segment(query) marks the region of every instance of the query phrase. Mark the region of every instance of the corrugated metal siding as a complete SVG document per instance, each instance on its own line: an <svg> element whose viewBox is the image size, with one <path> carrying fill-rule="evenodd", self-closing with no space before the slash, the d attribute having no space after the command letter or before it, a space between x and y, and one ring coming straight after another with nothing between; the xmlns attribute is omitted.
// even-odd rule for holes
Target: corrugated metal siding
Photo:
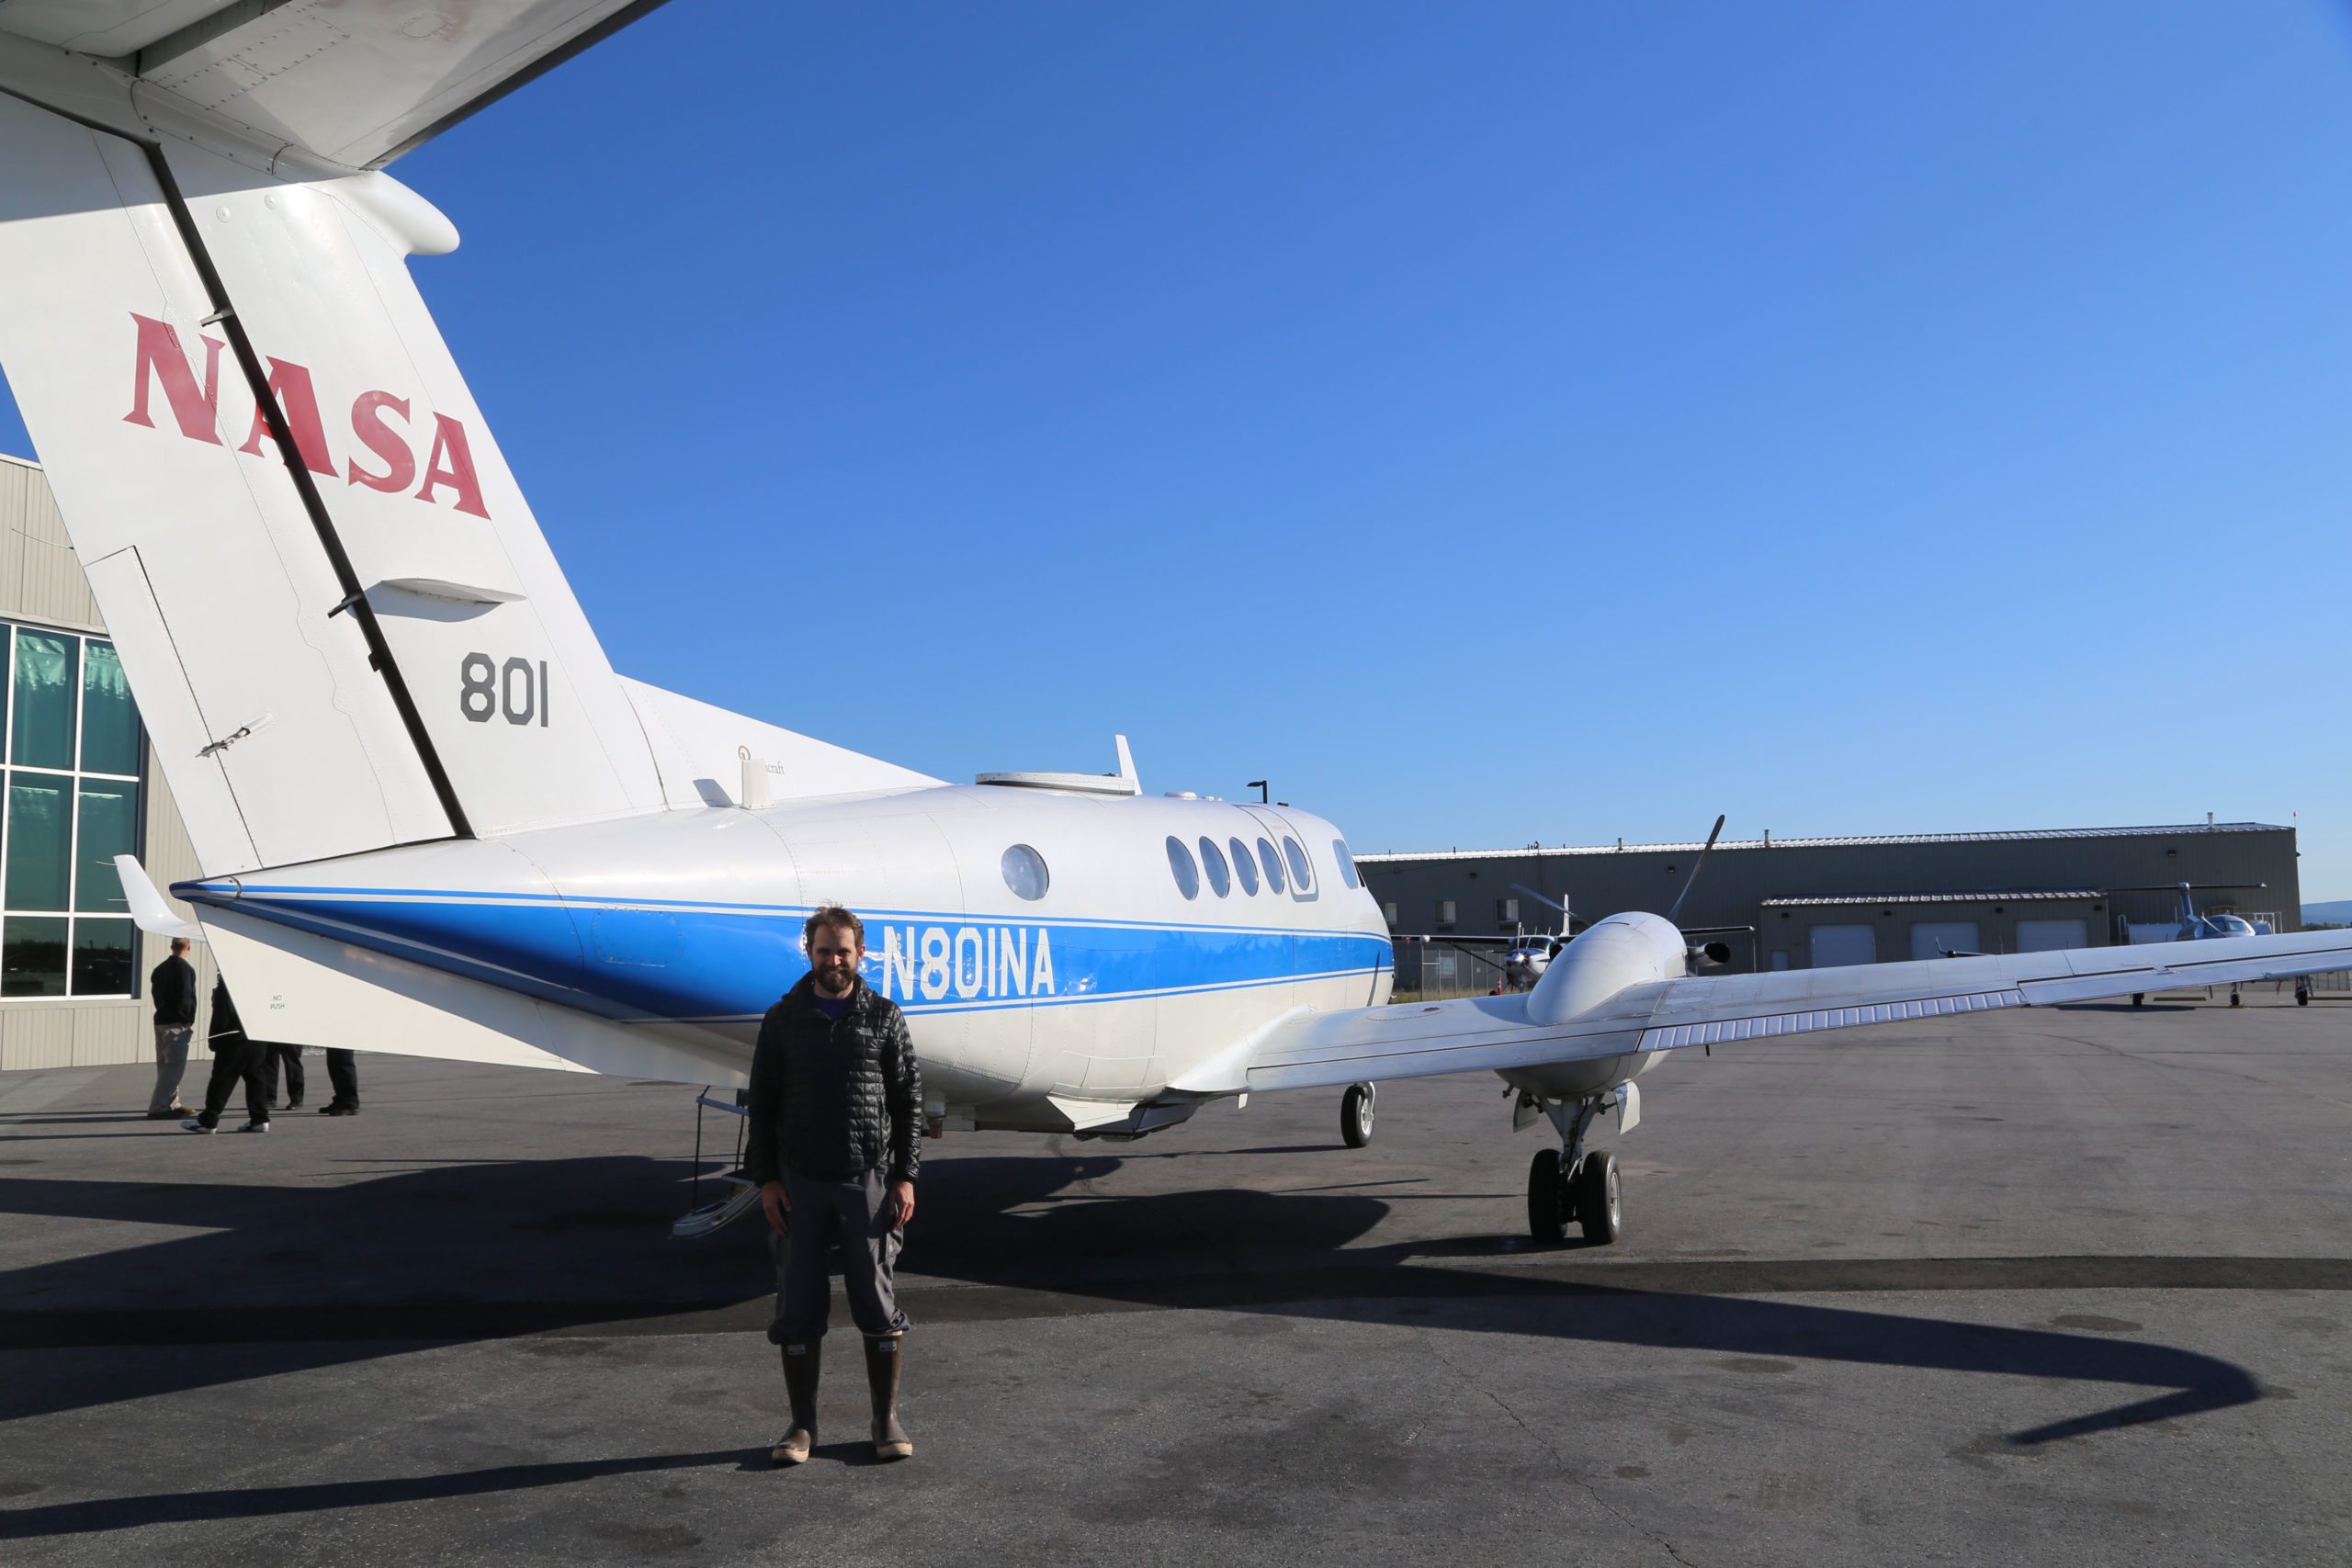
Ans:
<svg viewBox="0 0 2352 1568"><path fill-rule="evenodd" d="M103 623L40 468L0 455L0 617L103 634ZM0 1070L145 1062L153 1059L152 1011L145 997L145 975L168 955L168 940L141 933L139 998L114 1001L0 1000ZM141 860L161 886L201 874L190 843L160 771L146 758ZM190 955L198 969L200 1003L195 1058L209 1060L202 1043L214 973L209 944L198 943ZM183 1099L202 1093L200 1076L183 1087Z"/></svg>
<svg viewBox="0 0 2352 1568"><path fill-rule="evenodd" d="M1905 845L1938 845L2200 833L2273 832L2285 830L2277 825L2255 822L2131 826L2065 829L2062 829L1718 840L1717 850L1796 850L1832 847L1878 847ZM1509 849L1415 852L1357 853L1351 857L1359 863L1413 863L1532 857L1577 857L1658 852L1695 853L1704 847L1702 841L1606 846L1536 846Z"/></svg>
<svg viewBox="0 0 2352 1568"><path fill-rule="evenodd" d="M44 476L39 468L13 459L0 459L0 521L6 528L0 539L0 615L88 632L103 630L93 594L71 546Z"/></svg>
<svg viewBox="0 0 2352 1568"><path fill-rule="evenodd" d="M2278 826L2196 824L2141 830L2038 831L1995 835L1917 835L1872 840L1781 840L1717 845L1681 914L1686 926L1758 925L1754 958L1767 967L1776 948L1802 968L1805 919L1767 899L1815 899L1868 889L1900 892L2102 889L2170 884L2267 884L2260 890L2199 893L2197 903L2279 913L2284 930L2298 930L2301 897L2294 829ZM1569 903L1583 919L1629 910L1667 911L1691 872L1699 845L1565 852L1522 850L1488 855L1358 856L1358 863L1376 900L1397 905L1399 933L1430 932L1439 901L1456 903L1456 935L1496 935L1507 928L1495 904L1516 897L1526 930L1557 930L1557 913L1514 891L1517 883ZM2087 915L2094 946L2113 940L2100 926L2116 912L2143 924L2171 919L2177 900L2165 892L2106 894ZM2015 916L1995 915L1983 934L1987 944L2006 941ZM1752 952L1744 939L1733 942L1735 970L1747 968ZM1881 956L1907 957L1907 945Z"/></svg>

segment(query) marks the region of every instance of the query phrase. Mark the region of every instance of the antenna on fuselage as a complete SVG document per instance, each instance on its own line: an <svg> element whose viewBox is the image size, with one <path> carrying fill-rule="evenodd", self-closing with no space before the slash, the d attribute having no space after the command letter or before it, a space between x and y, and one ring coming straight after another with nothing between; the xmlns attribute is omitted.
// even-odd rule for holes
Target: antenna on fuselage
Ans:
<svg viewBox="0 0 2352 1568"><path fill-rule="evenodd" d="M1677 923L1677 916L1703 867L1704 863L1726 820L1726 815L1720 814L1684 886L1667 916L1669 923Z"/></svg>

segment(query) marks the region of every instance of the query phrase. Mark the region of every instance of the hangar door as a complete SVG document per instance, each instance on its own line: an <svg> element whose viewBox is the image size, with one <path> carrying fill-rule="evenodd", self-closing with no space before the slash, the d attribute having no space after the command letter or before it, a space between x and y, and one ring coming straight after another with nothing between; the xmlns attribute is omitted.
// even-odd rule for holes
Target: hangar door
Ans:
<svg viewBox="0 0 2352 1568"><path fill-rule="evenodd" d="M2076 919L2018 920L2016 929L2016 948L2020 953L2081 948L2089 946L2086 920Z"/></svg>
<svg viewBox="0 0 2352 1568"><path fill-rule="evenodd" d="M1914 924L1911 929L1911 957L1915 960L1932 960L1941 958L1947 953L1972 953L1985 951L1980 946L1978 923L1972 921L1959 922L1926 922Z"/></svg>
<svg viewBox="0 0 2352 1568"><path fill-rule="evenodd" d="M1810 965L1815 968L1871 964L1877 961L1874 926L1863 925L1816 925L1810 928Z"/></svg>

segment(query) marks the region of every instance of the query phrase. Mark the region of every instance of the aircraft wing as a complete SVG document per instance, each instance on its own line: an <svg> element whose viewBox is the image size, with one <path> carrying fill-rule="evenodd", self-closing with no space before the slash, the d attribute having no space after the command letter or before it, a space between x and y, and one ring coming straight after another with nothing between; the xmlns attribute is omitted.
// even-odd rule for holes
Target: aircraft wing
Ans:
<svg viewBox="0 0 2352 1568"><path fill-rule="evenodd" d="M0 0L0 31L94 58L131 77L131 93L145 113L178 107L234 122L274 142L298 148L348 169L377 168L648 12L662 0L474 0L422 7L412 0Z"/></svg>
<svg viewBox="0 0 2352 1568"><path fill-rule="evenodd" d="M1494 1070L1882 1024L2023 1006L2050 1005L2188 987L2258 981L2352 967L2352 931L2237 938L1681 979L1631 986L1583 1015L1552 1026L1529 1021L1526 994L1306 1014L1283 1021L1253 1047L1238 1088L1258 1090L1317 1087L1464 1071Z"/></svg>

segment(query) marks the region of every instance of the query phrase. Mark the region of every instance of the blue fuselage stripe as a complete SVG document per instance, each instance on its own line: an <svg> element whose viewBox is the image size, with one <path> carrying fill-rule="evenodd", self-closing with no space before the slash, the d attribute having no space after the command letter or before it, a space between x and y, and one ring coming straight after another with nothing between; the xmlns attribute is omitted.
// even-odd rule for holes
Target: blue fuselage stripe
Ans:
<svg viewBox="0 0 2352 1568"><path fill-rule="evenodd" d="M246 886L232 889L196 884L175 888L184 898L384 952L617 1019L708 1020L757 1017L808 970L799 943L807 908L604 899L591 904L553 897L424 889L356 889ZM891 911L868 917L866 980L915 1014L1057 1005L1250 987L1310 977L1374 974L1391 964L1390 942L1366 931L1266 930L1067 919L1026 920L937 912Z"/></svg>

